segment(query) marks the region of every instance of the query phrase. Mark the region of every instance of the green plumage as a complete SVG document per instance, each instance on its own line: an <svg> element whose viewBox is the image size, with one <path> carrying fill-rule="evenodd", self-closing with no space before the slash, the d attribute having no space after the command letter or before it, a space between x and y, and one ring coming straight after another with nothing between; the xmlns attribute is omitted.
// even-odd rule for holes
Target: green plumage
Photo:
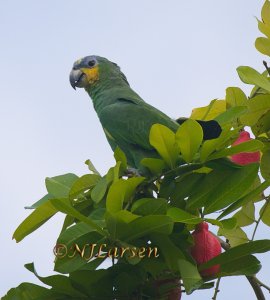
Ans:
<svg viewBox="0 0 270 300"><path fill-rule="evenodd" d="M118 66L104 58L96 56L89 56L74 64L70 77L70 81L73 86L84 87L93 100L93 104L112 150L119 146L124 153L126 154L129 166L140 169L140 162L143 157L158 157L156 150L149 144L149 135L152 125L158 123L166 126L175 132L180 127L178 123L154 107L143 101L140 96L133 91L129 85L124 74L120 70ZM77 70L85 71L94 61L98 73L98 77L95 82L87 84L89 79L84 77L84 73L79 75L76 82L73 72ZM218 131L215 127L211 135L217 137L220 133L220 128L217 122ZM213 134L217 130L217 134Z"/></svg>

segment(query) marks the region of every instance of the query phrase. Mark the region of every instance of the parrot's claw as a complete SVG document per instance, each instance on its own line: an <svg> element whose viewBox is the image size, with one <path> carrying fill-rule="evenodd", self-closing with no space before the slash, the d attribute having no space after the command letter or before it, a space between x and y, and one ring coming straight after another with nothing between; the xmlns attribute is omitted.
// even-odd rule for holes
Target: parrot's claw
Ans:
<svg viewBox="0 0 270 300"><path fill-rule="evenodd" d="M142 176L139 171L138 169L133 168L129 167L125 172L125 175L130 178L131 177L138 177Z"/></svg>

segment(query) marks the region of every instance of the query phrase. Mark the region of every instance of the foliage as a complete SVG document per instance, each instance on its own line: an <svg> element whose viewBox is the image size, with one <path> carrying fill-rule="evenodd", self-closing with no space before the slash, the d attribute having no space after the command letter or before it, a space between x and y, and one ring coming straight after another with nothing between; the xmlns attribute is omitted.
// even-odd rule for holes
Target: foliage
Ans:
<svg viewBox="0 0 270 300"><path fill-rule="evenodd" d="M151 299L163 298L155 288L155 281L167 278L180 278L186 293L189 294L198 289L214 287L212 280L225 276L245 275L249 276L257 273L261 269L261 264L254 254L270 251L270 240L254 240L257 225L261 221L269 226L270 207L269 200L263 193L270 185L270 92L269 69L262 73L244 65L237 69L239 76L243 82L254 86L250 95L246 95L239 87L229 87L226 91L226 98L212 101L208 106L194 109L189 120L182 124L176 133L160 124L153 125L150 135L150 143L160 155L160 159L144 158L142 163L150 172L143 176L128 173L126 155L118 147L115 152L116 164L103 177L89 160L85 162L89 168L89 173L79 177L70 173L46 179L47 195L29 207L34 210L17 228L13 237L18 242L40 227L57 213L62 213L66 215L55 249L57 256L54 269L60 274L47 277L42 277L37 274L32 263L24 266L34 273L47 288L24 282L16 288L11 289L2 299ZM195 226L203 221L211 223L219 234L229 240L232 248L216 257L198 268L191 256L189 250L193 243L191 233ZM262 21L258 20L258 29L266 36L256 39L256 47L261 53L270 56L270 2L267 0L262 9ZM194 119L208 120L215 119L222 125L222 135L214 140L204 141L201 127ZM260 162L243 166L237 165L230 161L230 156L236 153L261 151L262 157ZM235 146L231 146L244 128L253 132L255 139ZM199 271L220 263L220 272L211 278L202 278ZM244 226L255 226L254 234L251 238L246 235ZM110 261L112 265L106 269L98 268L104 260ZM159 251L157 257L146 252L150 247ZM259 221L255 217L255 212L258 208L257 202L261 205ZM113 249L107 253L102 252L109 249ZM106 245L101 249L98 245Z"/></svg>

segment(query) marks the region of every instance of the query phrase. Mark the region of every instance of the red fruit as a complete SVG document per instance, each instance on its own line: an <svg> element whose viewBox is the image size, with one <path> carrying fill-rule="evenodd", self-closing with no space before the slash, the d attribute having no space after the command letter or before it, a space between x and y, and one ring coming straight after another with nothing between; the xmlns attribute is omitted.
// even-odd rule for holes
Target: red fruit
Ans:
<svg viewBox="0 0 270 300"><path fill-rule="evenodd" d="M241 165L247 165L251 163L255 163L260 161L260 152L258 151L254 152L244 152L236 154L231 156L231 160L235 163ZM251 140L249 132L245 131L241 131L239 136L238 139L231 145L234 146L240 144L247 141Z"/></svg>
<svg viewBox="0 0 270 300"><path fill-rule="evenodd" d="M155 283L157 290L158 295L156 296L161 297L165 300L181 300L181 295L182 293L179 279L169 278L167 279L159 279L155 281ZM162 299L161 298L157 298L160 299Z"/></svg>
<svg viewBox="0 0 270 300"><path fill-rule="evenodd" d="M196 228L192 234L194 242L194 246L192 246L191 250L191 254L198 266L208 261L221 253L221 247L220 243L216 237L208 231L208 225L205 221L196 226ZM216 275L219 271L220 266L218 264L207 269L200 271L200 275L207 277Z"/></svg>

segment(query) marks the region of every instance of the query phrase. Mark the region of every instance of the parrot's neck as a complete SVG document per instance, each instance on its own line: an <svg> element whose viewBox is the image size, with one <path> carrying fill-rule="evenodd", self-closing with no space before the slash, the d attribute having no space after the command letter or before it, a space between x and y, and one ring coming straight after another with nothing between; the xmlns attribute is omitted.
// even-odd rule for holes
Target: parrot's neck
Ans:
<svg viewBox="0 0 270 300"><path fill-rule="evenodd" d="M130 87L126 79L124 78L110 78L110 80L102 80L95 85L90 88L86 89L87 92L91 98L93 102L94 107L98 115L102 109L109 105L116 103L120 99L131 99L135 97L141 99Z"/></svg>

